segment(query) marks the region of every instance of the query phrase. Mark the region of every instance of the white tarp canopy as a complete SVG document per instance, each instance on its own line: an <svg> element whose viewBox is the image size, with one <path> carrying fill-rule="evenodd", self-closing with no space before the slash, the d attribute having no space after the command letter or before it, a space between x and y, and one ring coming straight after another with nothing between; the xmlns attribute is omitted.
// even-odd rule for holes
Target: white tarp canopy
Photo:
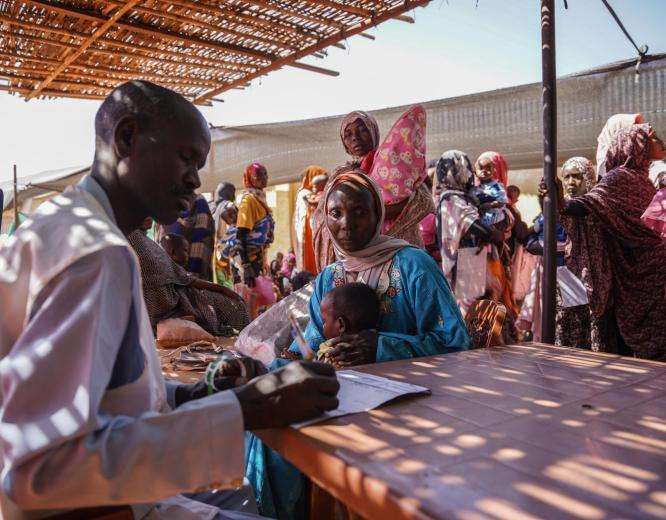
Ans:
<svg viewBox="0 0 666 520"><path fill-rule="evenodd" d="M66 186L76 183L80 178L88 172L90 168L79 166L45 171L29 176L21 177L18 181L19 202L51 192L58 191L63 191ZM4 192L3 212L13 208L13 181L0 182L0 188Z"/></svg>

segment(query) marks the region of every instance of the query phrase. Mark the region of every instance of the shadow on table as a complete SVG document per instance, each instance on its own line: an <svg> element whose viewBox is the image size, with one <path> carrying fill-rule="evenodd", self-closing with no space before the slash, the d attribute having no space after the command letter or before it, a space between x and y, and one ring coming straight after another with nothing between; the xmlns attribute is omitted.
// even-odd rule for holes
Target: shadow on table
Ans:
<svg viewBox="0 0 666 520"><path fill-rule="evenodd" d="M340 418L333 422L300 430L347 464L343 472L322 464L321 473L337 471L333 478L343 479L342 488L359 499L380 502L395 500L403 510L419 510L433 516L470 519L573 518L593 519L617 516L666 517L666 368L659 364L565 349L544 349L535 345L471 351L460 355L374 365L363 370L431 388L433 396L400 401L368 413Z"/></svg>

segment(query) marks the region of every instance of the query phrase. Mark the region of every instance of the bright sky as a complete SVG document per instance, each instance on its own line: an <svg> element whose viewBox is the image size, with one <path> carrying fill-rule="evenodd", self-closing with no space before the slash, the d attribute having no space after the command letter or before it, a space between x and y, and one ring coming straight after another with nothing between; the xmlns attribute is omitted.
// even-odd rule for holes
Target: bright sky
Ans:
<svg viewBox="0 0 666 520"><path fill-rule="evenodd" d="M333 78L288 67L253 82L249 89L222 94L225 103L201 108L204 114L213 125L232 125L281 121L340 114L355 109L367 110L455 96L540 81L541 75L539 0L434 0L428 7L414 11L415 25L392 21L371 32L377 38L374 42L358 36L347 42L348 51L331 48L326 59L309 58L305 61L340 72L340 77ZM0 91L0 181L10 179L12 163L18 164L19 177L46 170L90 164L93 148L93 119L99 102L76 100L32 100L28 102ZM558 76L619 60L634 57L636 53L599 0L568 0L569 9L564 11L563 0L557 0L557 60ZM651 53L666 53L666 33L663 22L666 17L666 0L610 0L639 46L647 43Z"/></svg>

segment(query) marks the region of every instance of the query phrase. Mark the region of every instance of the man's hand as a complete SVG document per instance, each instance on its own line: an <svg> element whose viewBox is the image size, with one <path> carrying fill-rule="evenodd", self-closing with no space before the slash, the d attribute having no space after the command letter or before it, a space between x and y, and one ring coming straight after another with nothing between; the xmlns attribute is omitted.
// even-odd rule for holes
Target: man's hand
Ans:
<svg viewBox="0 0 666 520"><path fill-rule="evenodd" d="M256 378L244 385L233 390L240 403L246 428L251 430L284 426L316 417L326 411L335 409L338 405L337 393L340 388L333 367L322 363L295 361L278 370Z"/></svg>
<svg viewBox="0 0 666 520"><path fill-rule="evenodd" d="M326 352L325 357L326 361L332 364L337 368L342 368L365 364L374 363L376 359L377 343L377 332L372 330L367 330L357 334L344 335L331 340L332 348Z"/></svg>

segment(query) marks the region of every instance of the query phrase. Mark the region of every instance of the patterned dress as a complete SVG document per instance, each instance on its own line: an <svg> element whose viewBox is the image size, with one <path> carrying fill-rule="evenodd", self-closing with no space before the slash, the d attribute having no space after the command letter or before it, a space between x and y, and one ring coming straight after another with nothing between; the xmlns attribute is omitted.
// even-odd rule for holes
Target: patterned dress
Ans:
<svg viewBox="0 0 666 520"><path fill-rule="evenodd" d="M189 241L189 258L187 270L202 279L208 281L213 281L212 260L215 231L215 224L206 198L198 194L190 210L182 214L174 224L159 226L156 241L166 234L172 234L181 235Z"/></svg>

